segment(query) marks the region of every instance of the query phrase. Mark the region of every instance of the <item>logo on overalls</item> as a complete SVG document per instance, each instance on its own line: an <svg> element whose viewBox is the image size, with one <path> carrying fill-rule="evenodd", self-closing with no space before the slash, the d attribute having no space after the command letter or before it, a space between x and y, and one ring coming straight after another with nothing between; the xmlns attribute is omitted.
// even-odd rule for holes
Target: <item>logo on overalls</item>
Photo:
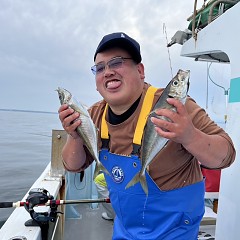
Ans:
<svg viewBox="0 0 240 240"><path fill-rule="evenodd" d="M113 179L116 183L120 183L122 182L124 178L124 174L122 169L120 167L116 166L112 168L112 173Z"/></svg>

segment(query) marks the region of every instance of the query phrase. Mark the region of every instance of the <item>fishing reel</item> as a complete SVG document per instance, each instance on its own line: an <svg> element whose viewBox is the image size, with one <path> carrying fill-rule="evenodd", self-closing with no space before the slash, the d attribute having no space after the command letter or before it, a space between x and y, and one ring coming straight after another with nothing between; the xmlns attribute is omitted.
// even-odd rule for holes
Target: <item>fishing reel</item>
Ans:
<svg viewBox="0 0 240 240"><path fill-rule="evenodd" d="M41 188L34 188L29 191L29 194L24 205L25 208L29 213L32 219L31 219L26 222L25 221L25 226L37 226L41 227L42 239L47 239L49 224L49 222L55 222L57 217L57 214L62 212L58 212L57 209L58 205L56 203L53 196L45 189ZM40 212L35 212L34 207L38 206L42 206L47 205L50 207L50 211Z"/></svg>

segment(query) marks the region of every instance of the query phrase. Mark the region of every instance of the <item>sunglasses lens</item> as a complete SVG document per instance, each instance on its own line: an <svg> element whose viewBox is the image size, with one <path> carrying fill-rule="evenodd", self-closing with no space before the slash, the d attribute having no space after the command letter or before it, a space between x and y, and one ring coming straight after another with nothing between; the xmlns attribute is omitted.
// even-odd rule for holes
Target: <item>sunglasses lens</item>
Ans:
<svg viewBox="0 0 240 240"><path fill-rule="evenodd" d="M91 67L91 71L92 71L94 75L100 74L101 73L105 70L106 66L107 65L109 69L116 69L122 67L123 63L125 60L126 59L132 59L132 58L116 57L112 59L105 64L106 63L100 63Z"/></svg>
<svg viewBox="0 0 240 240"><path fill-rule="evenodd" d="M108 65L110 69L113 69L118 68L122 66L124 60L121 58L116 59L118 58L114 59L113 59L108 62Z"/></svg>

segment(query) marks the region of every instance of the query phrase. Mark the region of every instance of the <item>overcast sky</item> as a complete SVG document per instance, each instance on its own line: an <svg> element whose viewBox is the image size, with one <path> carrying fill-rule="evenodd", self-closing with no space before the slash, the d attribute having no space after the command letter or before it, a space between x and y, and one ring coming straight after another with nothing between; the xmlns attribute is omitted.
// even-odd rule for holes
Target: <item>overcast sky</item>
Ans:
<svg viewBox="0 0 240 240"><path fill-rule="evenodd" d="M123 31L140 42L143 62L145 66L146 81L157 87L165 87L171 78L171 74L167 44L176 31L186 29L188 25L187 18L193 13L193 0L180 1L172 0L120 0L103 0L99 1L77 0L0 0L0 102L0 109L18 109L57 112L60 104L55 90L58 86L63 87L71 91L79 101L89 106L101 98L95 89L95 80L90 70L93 64L93 55L98 44L104 35L112 32ZM208 101L206 103L207 75L207 63L201 63L180 56L181 46L176 44L169 49L172 68L174 76L178 69L189 69L191 73L191 82L189 94L203 107L207 106L221 118L224 114L225 104L225 98L223 89L219 88L210 83ZM210 70L212 79L227 89L229 85L230 72L228 67L220 67L214 63ZM162 29L165 23L167 35ZM199 0L199 7L204 3Z"/></svg>

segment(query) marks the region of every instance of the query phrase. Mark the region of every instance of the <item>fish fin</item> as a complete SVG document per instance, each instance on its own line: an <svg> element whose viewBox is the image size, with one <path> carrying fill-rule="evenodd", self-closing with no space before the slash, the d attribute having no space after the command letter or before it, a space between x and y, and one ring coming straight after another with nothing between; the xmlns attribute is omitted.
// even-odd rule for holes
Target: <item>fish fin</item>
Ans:
<svg viewBox="0 0 240 240"><path fill-rule="evenodd" d="M138 172L127 185L125 188L126 189L133 186L137 183L140 182L141 185L143 189L147 196L148 194L148 188L146 180L146 178L145 174L141 175L140 172Z"/></svg>
<svg viewBox="0 0 240 240"><path fill-rule="evenodd" d="M126 186L125 189L126 189L133 186L137 183L140 182L140 172L138 172L131 180Z"/></svg>
<svg viewBox="0 0 240 240"><path fill-rule="evenodd" d="M110 175L110 174L107 169L103 166L101 162L100 163L95 165L97 166L95 167L93 179L94 179L99 175L100 171L102 171L109 175Z"/></svg>
<svg viewBox="0 0 240 240"><path fill-rule="evenodd" d="M146 176L144 175L142 175L140 179L140 183L143 189L146 194L147 196L148 194L148 188L146 180Z"/></svg>

